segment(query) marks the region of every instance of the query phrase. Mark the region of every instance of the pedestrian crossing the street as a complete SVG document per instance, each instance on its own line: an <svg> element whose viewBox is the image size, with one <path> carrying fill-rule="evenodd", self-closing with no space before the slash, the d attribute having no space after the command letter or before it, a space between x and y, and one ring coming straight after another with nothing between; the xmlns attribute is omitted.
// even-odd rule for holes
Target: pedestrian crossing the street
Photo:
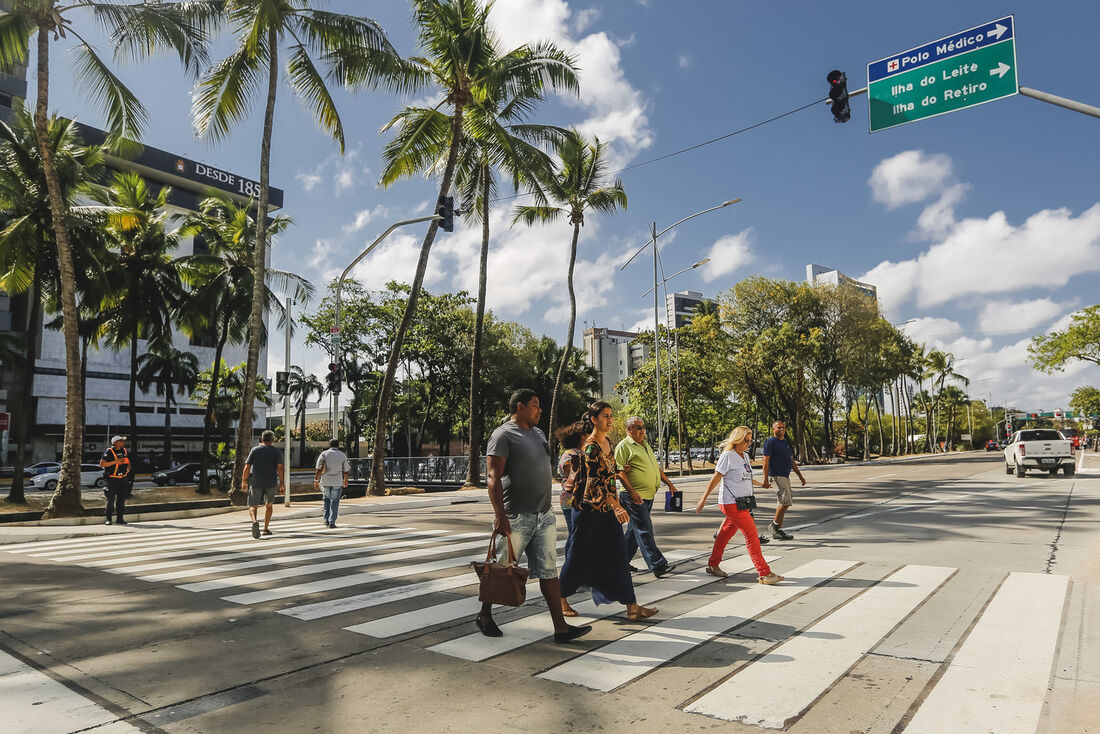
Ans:
<svg viewBox="0 0 1100 734"><path fill-rule="evenodd" d="M0 546L0 553L86 568L210 598L211 602L248 606L284 617L288 623L322 623L383 645L392 640L423 640L424 650L463 665L501 659L506 667L552 686L575 686L598 694L627 690L711 650L741 650L728 644L742 629L780 616L793 605L812 609L803 623L768 639L755 639L757 647L719 661L672 705L689 715L769 729L789 728L892 636L926 603L942 596L958 571L953 567L912 564L894 567L853 559L765 556L787 579L774 587L757 584L748 556L731 554L722 564L730 576L722 580L703 572L708 548L669 549L665 554L677 570L661 579L643 573L634 577L638 603L661 606L662 612L647 622L624 623L622 606L599 606L579 592L571 601L579 616L570 623L596 625L600 633L545 652L554 631L536 580L529 582L527 602L517 609L501 609L497 620L504 636L491 638L474 631L471 621L480 608L470 562L484 558L486 534L375 524L323 529L315 518L272 522L275 535L256 541L238 527L211 529L148 529L111 535ZM927 662L939 667L893 729L918 734L956 730L1034 733L1038 727L1057 648L1070 581L1063 575L1009 572L1000 580L951 653ZM542 654L523 657L537 645Z"/></svg>

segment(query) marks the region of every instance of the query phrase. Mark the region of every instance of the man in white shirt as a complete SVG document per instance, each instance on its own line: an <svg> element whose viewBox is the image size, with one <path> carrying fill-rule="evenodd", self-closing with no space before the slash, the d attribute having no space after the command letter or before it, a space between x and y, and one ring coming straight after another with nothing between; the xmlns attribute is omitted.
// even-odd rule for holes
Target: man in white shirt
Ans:
<svg viewBox="0 0 1100 734"><path fill-rule="evenodd" d="M330 448L319 454L317 462L314 486L320 489L323 497L323 516L324 524L329 528L334 528L338 512L339 503L343 490L347 487L350 470L350 463L347 457L339 448L339 443L338 439L332 439L329 444Z"/></svg>

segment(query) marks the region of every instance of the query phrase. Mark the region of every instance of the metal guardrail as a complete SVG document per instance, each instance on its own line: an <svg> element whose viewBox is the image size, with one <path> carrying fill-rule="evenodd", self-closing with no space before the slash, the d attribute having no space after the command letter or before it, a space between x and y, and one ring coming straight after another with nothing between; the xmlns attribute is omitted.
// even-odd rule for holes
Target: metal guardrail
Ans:
<svg viewBox="0 0 1100 734"><path fill-rule="evenodd" d="M444 456L440 457L386 457L383 461L385 479L387 483L426 484L462 484L466 481L469 458L465 456ZM354 482L369 482L373 460L369 459L349 459L351 467L350 480ZM480 458L480 473L483 479L486 475L485 457Z"/></svg>

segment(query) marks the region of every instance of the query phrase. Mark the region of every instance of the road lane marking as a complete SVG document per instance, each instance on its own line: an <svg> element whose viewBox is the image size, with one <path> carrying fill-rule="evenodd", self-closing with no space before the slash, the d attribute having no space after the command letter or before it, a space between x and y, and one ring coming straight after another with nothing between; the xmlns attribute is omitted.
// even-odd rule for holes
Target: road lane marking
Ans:
<svg viewBox="0 0 1100 734"><path fill-rule="evenodd" d="M874 647L957 570L953 568L910 565L900 569L813 625L740 670L722 684L683 709L688 712L768 728L781 729L808 708L839 678ZM950 725L939 732L960 730L954 719ZM980 730L988 730L984 722Z"/></svg>
<svg viewBox="0 0 1100 734"><path fill-rule="evenodd" d="M157 553L142 557L140 565L119 566L120 563L133 563L133 559L113 559L86 561L78 565L89 567L102 567L110 573L137 573L191 565L294 552L311 547L341 547L392 538L398 534L438 535L447 531L416 531L412 528L387 528L363 532L354 537L343 536L339 539L321 538L315 535L286 537L260 542L250 538L218 547ZM145 561L159 561L151 564Z"/></svg>
<svg viewBox="0 0 1100 734"><path fill-rule="evenodd" d="M0 550L17 549L21 552L54 549L69 546L83 547L87 546L94 547L101 544L124 543L139 543L148 542L151 537L162 538L209 532L221 532L225 533L239 531L241 525L228 525L217 528L193 528L165 530L157 528L135 527L127 531L113 532L106 534L89 535L77 538L67 538L58 540L38 541L0 545ZM304 525L304 521L296 520L272 521L271 526Z"/></svg>
<svg viewBox="0 0 1100 734"><path fill-rule="evenodd" d="M435 625L453 621L480 611L481 602L474 596L418 609L343 628L349 631L370 636L382 638L428 628ZM684 563L703 557L706 553L677 549L664 554L670 564ZM303 619L316 618L302 615L311 613L311 607L320 611L325 609L326 601L319 604L283 610L278 612ZM542 596L533 587L528 589L528 597L523 607L544 606ZM386 594L385 590L359 596L364 600L373 596ZM477 579L466 578L465 585L476 584ZM528 585L536 584L534 579ZM649 581L641 581L637 586ZM560 548L565 543L559 543Z"/></svg>
<svg viewBox="0 0 1100 734"><path fill-rule="evenodd" d="M427 648L435 652L475 662L487 659L552 636L554 631L550 615L536 614L513 621L500 626L504 633L504 637L488 638L477 632ZM636 588L637 604L646 605L676 595L700 588L718 580L700 568L683 574L675 574ZM597 606L592 599L571 605L579 614L571 623L584 624L607 617L624 613L623 606L616 604ZM735 569L731 574L752 570L752 564L743 555L732 559ZM764 556L774 561L775 556Z"/></svg>
<svg viewBox="0 0 1100 734"><path fill-rule="evenodd" d="M1000 734L1033 734L1037 730L1055 657L1069 580L1068 576L1012 572L997 592L940 679L905 729L906 734L940 733L946 731L994 731Z"/></svg>
<svg viewBox="0 0 1100 734"><path fill-rule="evenodd" d="M484 533L467 533L452 537L479 537L479 540L425 548L419 547L410 550L370 557L360 557L316 564L312 564L267 572L226 577L176 586L181 589L196 592L202 592L242 586L250 586L261 583L333 570L338 570L393 562L458 551L480 546L485 547Z"/></svg>
<svg viewBox="0 0 1100 734"><path fill-rule="evenodd" d="M540 678L606 691L611 691L651 671L673 659L733 628L748 622L780 604L843 573L856 565L854 561L830 560L814 560L791 571L786 581L778 585L768 586L757 584L747 588L743 587L695 610L661 622L539 674Z"/></svg>
<svg viewBox="0 0 1100 734"><path fill-rule="evenodd" d="M320 559L360 554L368 558L380 551L447 541L473 536L473 534L422 538L423 533L414 533L392 534L381 539L385 541L377 544L368 543L360 540L336 546L337 541L320 541L301 548L293 548L289 554L286 549L279 549L282 554L259 558L254 558L221 565L201 565L195 568L178 569L137 577L138 580L151 582L172 581L205 576L211 576L249 568L267 567Z"/></svg>

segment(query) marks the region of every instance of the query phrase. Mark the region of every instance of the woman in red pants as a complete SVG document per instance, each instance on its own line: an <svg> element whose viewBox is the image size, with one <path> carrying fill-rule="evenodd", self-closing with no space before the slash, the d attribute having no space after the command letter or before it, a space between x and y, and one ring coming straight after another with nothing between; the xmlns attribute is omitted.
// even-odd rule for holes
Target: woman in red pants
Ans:
<svg viewBox="0 0 1100 734"><path fill-rule="evenodd" d="M745 426L738 426L731 433L722 447L723 451L716 465L715 472L696 508L697 513L702 511L711 492L720 484L719 505L725 519L716 537L706 570L708 574L721 578L728 576L719 566L727 543L739 529L743 534L750 557L759 575L758 581L763 584L776 584L785 578L772 572L762 555L758 532L750 511L753 504L753 470L746 451L752 442L752 430Z"/></svg>

